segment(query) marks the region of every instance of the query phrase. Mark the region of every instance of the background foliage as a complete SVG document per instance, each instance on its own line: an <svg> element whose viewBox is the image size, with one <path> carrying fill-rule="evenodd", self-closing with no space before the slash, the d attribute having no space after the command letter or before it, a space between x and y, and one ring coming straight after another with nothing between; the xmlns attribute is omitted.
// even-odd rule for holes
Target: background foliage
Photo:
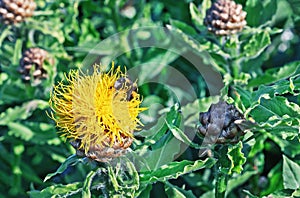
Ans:
<svg viewBox="0 0 300 198"><path fill-rule="evenodd" d="M259 197L271 195L275 197L300 196L300 146L299 142L300 110L299 106L300 76L300 44L299 40L300 22L299 0L237 0L247 12L247 26L241 34L225 38L219 38L207 32L203 22L205 11L211 3L209 0L197 1L178 1L164 0L132 1L128 5L124 0L86 1L66 1L38 0L34 16L23 23L15 26L0 26L0 135L0 197L49 197L53 195L72 196L131 196L148 197L152 196L165 197L212 197L218 181L218 162L224 168L223 173L230 176L226 187L218 185L219 189L226 188L227 197ZM208 86L199 72L179 54L153 47L139 48L147 40L169 46L173 39L166 39L166 32L153 32L144 29L131 36L125 32L119 41L104 48L99 47L94 52L102 63L119 48L128 49L136 48L123 54L116 59L117 64L126 65L128 69L144 64L137 77L141 82L148 78L171 79L164 65L170 65L178 70L189 80L197 94L197 99L192 101L188 91L177 87L166 88L163 84L145 84L139 87L139 91L143 96L143 105L151 108L141 115L142 122L153 126L136 134L137 138L133 146L131 160L124 158L114 164L95 164L75 157L73 148L58 137L55 125L45 112L49 110L48 100L53 84L63 78L63 73L71 69L80 67L85 57L98 43L115 34L128 29L151 26L165 27L183 42L178 46L184 46L183 52L190 52L220 73L225 85L220 93L221 97L235 104L244 114L246 118L254 120L257 124L238 144L229 146L225 152L218 153L232 163L223 165L217 156L199 159L198 154L202 138L189 139L194 136L181 129L182 123L195 133L195 126L198 122L198 113L206 111L211 103L216 103L219 97L209 95ZM17 70L22 53L28 48L37 46L46 49L55 60L55 65L48 65L49 78L38 85L23 83ZM147 161L139 160L136 156L143 156Z"/></svg>

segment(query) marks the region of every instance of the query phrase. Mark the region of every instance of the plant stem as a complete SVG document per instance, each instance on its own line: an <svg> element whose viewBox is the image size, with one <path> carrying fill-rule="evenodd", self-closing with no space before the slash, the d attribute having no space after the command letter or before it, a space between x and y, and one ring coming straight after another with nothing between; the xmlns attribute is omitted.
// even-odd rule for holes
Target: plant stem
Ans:
<svg viewBox="0 0 300 198"><path fill-rule="evenodd" d="M234 78L234 79L238 79L241 71L240 65L238 64L240 64L238 60L232 60L231 62L232 66L231 64L232 70L232 74Z"/></svg>
<svg viewBox="0 0 300 198"><path fill-rule="evenodd" d="M215 198L224 198L225 196L226 190L228 179L228 175L223 173L222 172L220 169L222 167L218 167L218 171L216 180L215 191Z"/></svg>
<svg viewBox="0 0 300 198"><path fill-rule="evenodd" d="M229 159L227 157L227 150L228 150L227 146L221 146L223 147L216 148L217 153L214 153L218 155L214 155L218 158L218 161L216 165L216 170L217 174L216 177L215 194L215 198L224 198L226 193L227 184L229 176L228 172L228 168L230 165Z"/></svg>

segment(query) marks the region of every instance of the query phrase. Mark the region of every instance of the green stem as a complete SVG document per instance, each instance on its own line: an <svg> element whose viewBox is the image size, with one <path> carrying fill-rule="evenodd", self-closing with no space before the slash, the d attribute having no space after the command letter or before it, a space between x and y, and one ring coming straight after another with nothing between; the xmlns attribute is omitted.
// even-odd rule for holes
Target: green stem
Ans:
<svg viewBox="0 0 300 198"><path fill-rule="evenodd" d="M220 168L222 167L218 167L218 171L216 180L215 191L215 198L224 198L225 196L226 190L228 179L228 175L221 172Z"/></svg>
<svg viewBox="0 0 300 198"><path fill-rule="evenodd" d="M218 160L217 164L215 165L217 174L216 175L215 195L215 198L224 198L226 193L227 185L229 177L228 170L229 165L230 167L230 162L227 156L228 147L226 146L222 146L216 149L215 155Z"/></svg>
<svg viewBox="0 0 300 198"><path fill-rule="evenodd" d="M232 70L232 72L234 79L238 79L240 74L241 70L239 63L239 61L237 60L232 60L231 62L232 66L231 64Z"/></svg>

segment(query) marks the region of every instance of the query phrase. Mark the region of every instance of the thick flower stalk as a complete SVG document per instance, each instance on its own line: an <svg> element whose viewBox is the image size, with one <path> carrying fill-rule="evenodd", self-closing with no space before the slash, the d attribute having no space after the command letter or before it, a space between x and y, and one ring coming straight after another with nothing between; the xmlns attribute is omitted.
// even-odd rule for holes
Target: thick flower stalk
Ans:
<svg viewBox="0 0 300 198"><path fill-rule="evenodd" d="M121 72L120 67L115 68L113 63L111 70L107 73L99 71L100 67L95 65L93 75L83 75L78 71L72 70L66 77L67 85L62 82L55 86L50 99L50 105L54 112L51 117L54 119L58 127L62 130L62 135L71 140L71 144L77 149L77 154L89 157L98 161L108 161L115 157L122 155L127 148L131 145L133 138L133 132L139 129L142 124L138 118L139 113L146 109L140 107L141 101L140 95L136 91L136 85L126 77L126 74Z"/></svg>

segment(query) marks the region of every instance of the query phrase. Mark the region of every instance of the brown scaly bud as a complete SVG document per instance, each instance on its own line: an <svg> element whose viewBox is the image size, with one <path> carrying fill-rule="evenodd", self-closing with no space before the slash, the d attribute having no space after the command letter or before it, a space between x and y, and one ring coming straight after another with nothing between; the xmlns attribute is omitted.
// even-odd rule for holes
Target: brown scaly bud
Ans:
<svg viewBox="0 0 300 198"><path fill-rule="evenodd" d="M25 18L30 17L32 16L34 11L36 7L36 2L35 4L34 0L0 0L0 21L4 22L6 24L14 24L19 23L25 20Z"/></svg>
<svg viewBox="0 0 300 198"><path fill-rule="evenodd" d="M204 22L207 27L209 31L217 35L223 36L224 35L236 34L237 32L241 31L246 24L246 12L242 10L242 5L238 4L231 0L218 0L207 10L206 15Z"/></svg>
<svg viewBox="0 0 300 198"><path fill-rule="evenodd" d="M127 153L129 148L133 141L133 139L129 137L125 137L121 136L122 143L121 143L117 140L115 140L114 144L110 146L111 140L108 138L106 138L101 145L91 143L87 152L85 153L84 149L80 148L81 142L80 138L70 142L70 143L76 150L76 154L80 157L86 157L92 160L94 160L100 162L109 162L115 158L119 157ZM117 79L115 83L114 84L114 89L119 90L127 90L127 95L126 100L130 101L131 100L132 100L134 96L132 95L136 94L137 87L136 83L134 83L127 77L122 77L118 79ZM75 121L76 122L77 122L81 119L82 122L84 118L80 118Z"/></svg>
<svg viewBox="0 0 300 198"><path fill-rule="evenodd" d="M43 78L47 78L47 73L45 69L43 67L45 61L53 62L53 59L49 58L48 53L48 52L40 48L29 48L24 52L22 57L20 61L20 67L19 71L22 75L22 80L26 81L24 82L29 82L31 79L31 75L35 81L37 81Z"/></svg>
<svg viewBox="0 0 300 198"><path fill-rule="evenodd" d="M228 143L235 143L239 141L241 137L245 134L244 129L245 129L241 124L241 122L246 121L243 116L234 106L223 101L221 101L216 104L212 104L207 112L200 113L199 120L201 124L198 128L199 133L206 137L206 143L210 144L217 143L221 144Z"/></svg>

